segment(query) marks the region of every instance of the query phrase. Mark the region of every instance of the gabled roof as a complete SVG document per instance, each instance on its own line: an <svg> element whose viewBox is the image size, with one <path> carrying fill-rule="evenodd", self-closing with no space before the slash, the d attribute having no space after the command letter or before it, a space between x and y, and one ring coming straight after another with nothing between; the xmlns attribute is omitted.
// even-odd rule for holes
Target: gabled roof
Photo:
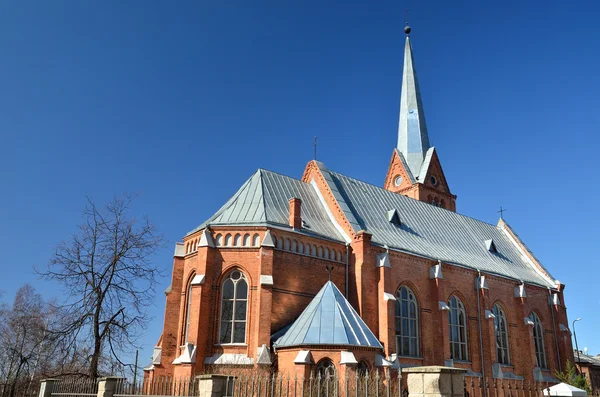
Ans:
<svg viewBox="0 0 600 397"><path fill-rule="evenodd" d="M380 343L372 332L345 298L333 282L328 281L289 329L274 344L275 348L315 345L332 345L383 348Z"/></svg>
<svg viewBox="0 0 600 397"><path fill-rule="evenodd" d="M355 219L358 225L354 226L354 232L364 230L372 234L372 243L443 261L447 263L459 265L547 287L555 287L555 280L545 276L530 263L504 230L496 226L404 196L332 171L327 170L328 182L343 198L346 205L343 210L348 219ZM388 221L387 214L390 209L395 209L402 214L402 227L397 227ZM497 253L490 253L482 243L489 238L493 240L497 249Z"/></svg>
<svg viewBox="0 0 600 397"><path fill-rule="evenodd" d="M324 206L320 200L314 187L297 179L281 175L267 170L259 169L250 177L225 205L206 221L196 228L188 233L188 235L204 228L208 225L268 225L289 228L289 199L293 197L302 199L301 212L302 218L306 226L301 230L305 233L317 235L338 241L345 241L331 222Z"/></svg>
<svg viewBox="0 0 600 397"><path fill-rule="evenodd" d="M498 226L490 224L410 198L329 170L322 163L318 163L319 170L354 233L364 230L372 234L372 243L425 257L510 278L528 283L554 288L556 282L543 267L539 269L527 258L528 254L535 258L514 232L506 231L503 223ZM302 219L308 224L301 232L341 242L346 241L334 224L319 194L325 195L326 192L317 193L317 186L265 170L258 170L220 210L191 233L210 225L262 225L289 228L289 198L298 196L302 201ZM401 216L401 227L389 222L387 215L390 210L396 210ZM498 252L491 253L483 243L492 239Z"/></svg>

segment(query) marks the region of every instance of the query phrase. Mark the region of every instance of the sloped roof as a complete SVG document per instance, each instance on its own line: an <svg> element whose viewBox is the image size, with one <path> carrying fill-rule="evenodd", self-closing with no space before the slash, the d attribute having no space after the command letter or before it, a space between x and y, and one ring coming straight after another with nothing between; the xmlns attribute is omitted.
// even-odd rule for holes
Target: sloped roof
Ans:
<svg viewBox="0 0 600 397"><path fill-rule="evenodd" d="M372 243L450 263L547 287L555 287L555 280L544 275L529 261L508 234L499 227L413 199L329 170L321 163L317 163L326 182L354 232L364 230L372 234ZM333 223L314 186L296 179L261 169L257 171L218 212L191 233L210 225L269 225L289 228L289 198L298 196L302 201L302 217L308 226L302 232L342 242L344 238ZM396 209L402 222L400 227L388 221L387 213ZM492 239L498 252L490 252L486 246L486 240Z"/></svg>
<svg viewBox="0 0 600 397"><path fill-rule="evenodd" d="M303 232L320 236L339 241L345 241L330 220L328 215L315 190L311 185L296 179L259 168L241 187L213 216L196 228L188 233L188 235L205 228L207 224L214 225L267 225L289 227L289 199L294 197L302 199L302 218L307 227L303 227Z"/></svg>
<svg viewBox="0 0 600 397"><path fill-rule="evenodd" d="M322 166L321 171L329 176L325 180L340 194L347 206L342 208L347 217L355 220L358 226L353 225L354 231L365 230L373 235L372 239L374 243L455 264L543 286L555 287L554 281L544 276L532 266L505 232L496 226L398 194L326 169ZM399 227L388 221L387 212L393 209L397 210L403 223ZM493 239L498 253L492 253L486 249L485 240Z"/></svg>
<svg viewBox="0 0 600 397"><path fill-rule="evenodd" d="M375 336L335 285L332 281L328 281L289 329L274 344L276 348L313 345L331 345L356 346L382 348L382 346Z"/></svg>

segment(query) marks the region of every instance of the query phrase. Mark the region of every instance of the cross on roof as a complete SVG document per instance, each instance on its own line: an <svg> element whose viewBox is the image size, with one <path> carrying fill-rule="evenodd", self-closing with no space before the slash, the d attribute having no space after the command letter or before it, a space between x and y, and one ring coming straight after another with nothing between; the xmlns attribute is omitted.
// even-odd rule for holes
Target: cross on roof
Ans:
<svg viewBox="0 0 600 397"><path fill-rule="evenodd" d="M502 206L501 206L499 211L496 212L500 213L500 217L503 221L504 217L503 219L503 213L508 210L505 209L504 210Z"/></svg>
<svg viewBox="0 0 600 397"><path fill-rule="evenodd" d="M327 264L326 266L326 270L328 273L329 277L329 281L331 281L331 274L334 268L335 267L331 264Z"/></svg>

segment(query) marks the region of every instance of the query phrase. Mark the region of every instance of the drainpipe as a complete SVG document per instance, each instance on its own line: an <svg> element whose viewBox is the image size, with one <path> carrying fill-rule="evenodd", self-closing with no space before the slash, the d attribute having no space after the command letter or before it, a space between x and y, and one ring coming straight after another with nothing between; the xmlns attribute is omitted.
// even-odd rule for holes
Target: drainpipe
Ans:
<svg viewBox="0 0 600 397"><path fill-rule="evenodd" d="M345 264L346 268L345 269L345 298L348 299L349 285L348 287L349 277L349 248L350 244L346 242L346 247Z"/></svg>
<svg viewBox="0 0 600 397"><path fill-rule="evenodd" d="M558 341L557 337L556 326L553 303L551 299L552 297L552 292L550 288L548 288L549 295L549 299L551 312L553 325L553 329L555 344L556 351L558 362L559 372L562 372L561 360Z"/></svg>
<svg viewBox="0 0 600 397"><path fill-rule="evenodd" d="M478 278L476 282L477 305L478 321L478 325L479 343L481 363L482 377L482 384L483 396L487 397L486 382L485 369L484 358L483 343L482 336L481 313L480 290L481 273L478 269Z"/></svg>

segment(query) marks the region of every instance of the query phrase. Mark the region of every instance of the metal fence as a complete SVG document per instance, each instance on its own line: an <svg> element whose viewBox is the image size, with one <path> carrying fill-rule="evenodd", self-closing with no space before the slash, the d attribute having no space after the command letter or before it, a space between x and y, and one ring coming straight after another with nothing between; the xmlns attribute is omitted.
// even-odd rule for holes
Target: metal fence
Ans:
<svg viewBox="0 0 600 397"><path fill-rule="evenodd" d="M223 387L223 395L231 397L381 397L408 397L408 393L402 373L391 373L387 371L374 371L370 373L341 375L337 373L327 374L312 374L308 377L277 373L260 375L255 373L220 374ZM114 397L149 396L180 396L184 397L199 396L201 387L198 378L157 377L153 379L145 379L135 383L126 379L117 379ZM464 397L547 397L546 390L552 383L502 379L484 379L477 377L464 377ZM98 392L98 381L80 378L59 380L55 383L52 394L53 397L96 397ZM596 392L590 396L600 397Z"/></svg>
<svg viewBox="0 0 600 397"><path fill-rule="evenodd" d="M72 378L66 378L57 380L53 386L51 396L56 397L88 397L97 396L98 392L98 383L96 379L77 377Z"/></svg>

